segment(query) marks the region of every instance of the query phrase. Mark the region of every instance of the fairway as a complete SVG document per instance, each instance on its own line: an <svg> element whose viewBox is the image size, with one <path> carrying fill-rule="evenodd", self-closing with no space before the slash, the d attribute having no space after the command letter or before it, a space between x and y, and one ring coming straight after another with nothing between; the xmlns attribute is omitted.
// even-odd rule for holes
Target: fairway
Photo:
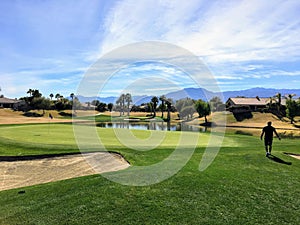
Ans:
<svg viewBox="0 0 300 225"><path fill-rule="evenodd" d="M263 142L258 137L244 135L226 134L221 150L211 165L201 173L198 168L209 138L209 133L204 133L199 136L198 144L190 160L175 176L156 184L142 187L128 186L115 183L99 175L94 175L16 189L0 191L0 205L5 207L0 207L0 224L68 224L300 224L300 195L298 189L300 181L300 161L282 153L287 152L300 153L299 144L299 139L284 139L280 141L274 140L274 147L272 154L283 161L279 162L265 157ZM72 126L67 124L41 124L37 125L0 126L0 155L32 155L70 153L79 152L74 137ZM125 146L118 140L113 129L96 128L107 150L120 153L133 165L150 165L159 162L172 154L177 143L180 132L167 132L161 144L151 151L136 151ZM133 131L133 135L146 140L151 134L147 131ZM95 148L91 145L92 151L102 150ZM25 190L25 194L17 194L21 190ZM283 164L290 161L291 165ZM191 148L187 144L186 149Z"/></svg>

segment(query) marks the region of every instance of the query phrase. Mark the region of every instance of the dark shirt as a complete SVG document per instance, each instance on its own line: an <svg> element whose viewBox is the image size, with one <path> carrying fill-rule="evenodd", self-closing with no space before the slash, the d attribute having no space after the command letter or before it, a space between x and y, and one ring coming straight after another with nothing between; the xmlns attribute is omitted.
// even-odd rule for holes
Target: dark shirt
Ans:
<svg viewBox="0 0 300 225"><path fill-rule="evenodd" d="M265 134L265 139L273 139L273 132L275 132L275 128L272 126L265 126L263 129L263 130Z"/></svg>

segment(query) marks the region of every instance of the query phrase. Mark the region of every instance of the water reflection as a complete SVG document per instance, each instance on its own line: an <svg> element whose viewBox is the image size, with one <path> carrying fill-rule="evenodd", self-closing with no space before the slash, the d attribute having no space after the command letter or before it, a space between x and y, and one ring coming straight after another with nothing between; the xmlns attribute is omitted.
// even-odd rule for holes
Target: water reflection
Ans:
<svg viewBox="0 0 300 225"><path fill-rule="evenodd" d="M190 125L188 125L184 123L177 123L157 122L102 122L97 124L98 127L107 128L118 128L131 129L146 130L150 130L171 131L186 131L201 132L205 132L207 131L207 127L198 127Z"/></svg>

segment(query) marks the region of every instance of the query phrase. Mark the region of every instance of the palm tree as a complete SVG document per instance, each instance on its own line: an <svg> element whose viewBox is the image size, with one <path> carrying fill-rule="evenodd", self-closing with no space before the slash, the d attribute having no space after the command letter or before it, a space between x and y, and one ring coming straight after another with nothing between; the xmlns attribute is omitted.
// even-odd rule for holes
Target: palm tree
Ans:
<svg viewBox="0 0 300 225"><path fill-rule="evenodd" d="M132 103L132 98L130 93L127 93L124 97L124 101L128 102L127 103L127 116L129 116L130 106L131 101Z"/></svg>
<svg viewBox="0 0 300 225"><path fill-rule="evenodd" d="M76 109L80 109L81 105L81 104L78 98L73 95L72 104L72 109L76 115L76 112L77 114Z"/></svg>
<svg viewBox="0 0 300 225"><path fill-rule="evenodd" d="M121 115L121 102L119 97L116 101L116 105L119 106L120 106L120 117Z"/></svg>
<svg viewBox="0 0 300 225"><path fill-rule="evenodd" d="M58 101L61 95L58 93L55 95L55 97L57 100Z"/></svg>
<svg viewBox="0 0 300 225"><path fill-rule="evenodd" d="M287 97L289 100L292 100L293 97L297 95L295 94L288 94Z"/></svg>
<svg viewBox="0 0 300 225"><path fill-rule="evenodd" d="M169 98L165 100L165 102L167 106L167 121L169 122L171 117L170 114L170 113L172 106L172 99Z"/></svg>
<svg viewBox="0 0 300 225"><path fill-rule="evenodd" d="M281 112L281 93L277 93L274 97L276 100L277 98L277 104L276 102L277 107L277 111L279 115L281 114L280 110Z"/></svg>
<svg viewBox="0 0 300 225"><path fill-rule="evenodd" d="M52 102L52 99L54 96L52 92L49 96Z"/></svg>
<svg viewBox="0 0 300 225"><path fill-rule="evenodd" d="M291 124L293 124L294 120L295 117L299 115L300 107L300 97L297 103L294 99L291 99L296 95L292 94L290 94L289 93L288 98L286 102L286 108L287 106L286 112L287 116L290 120Z"/></svg>
<svg viewBox="0 0 300 225"><path fill-rule="evenodd" d="M74 93L71 93L70 96L72 100L73 103L74 95L75 97Z"/></svg>
<svg viewBox="0 0 300 225"><path fill-rule="evenodd" d="M280 110L281 104L281 93L277 93L274 97L276 97L278 99L277 103Z"/></svg>
<svg viewBox="0 0 300 225"><path fill-rule="evenodd" d="M153 110L153 104L154 103L151 102L147 103L147 111L151 113L150 115L153 116L152 114Z"/></svg>
<svg viewBox="0 0 300 225"><path fill-rule="evenodd" d="M34 90L30 89L27 91L27 94L31 95L30 96L31 98L33 91Z"/></svg>
<svg viewBox="0 0 300 225"><path fill-rule="evenodd" d="M111 112L113 108L113 103L109 103L107 106L109 111Z"/></svg>
<svg viewBox="0 0 300 225"><path fill-rule="evenodd" d="M163 114L165 106L165 102L166 98L165 95L163 95L159 97L159 99L162 103L161 104L161 111L162 113L161 118L163 118Z"/></svg>
<svg viewBox="0 0 300 225"><path fill-rule="evenodd" d="M71 107L74 111L75 115L76 113L76 105L74 103L74 95L75 97L74 93L72 93L70 94L71 102Z"/></svg>
<svg viewBox="0 0 300 225"><path fill-rule="evenodd" d="M155 96L153 97L152 97L151 101L153 104L153 108L154 116L152 117L156 117L156 111L158 100L159 99Z"/></svg>
<svg viewBox="0 0 300 225"><path fill-rule="evenodd" d="M124 116L124 112L125 100L125 94L121 94L121 95L116 102L116 104L120 105L120 117L123 113Z"/></svg>
<svg viewBox="0 0 300 225"><path fill-rule="evenodd" d="M70 95L71 101L71 105L73 109L74 107L74 111L76 115L76 110L74 106L74 95L75 97L74 93L71 93Z"/></svg>
<svg viewBox="0 0 300 225"><path fill-rule="evenodd" d="M32 96L37 98L42 97L42 94L38 91L40 90L36 89L32 91Z"/></svg>

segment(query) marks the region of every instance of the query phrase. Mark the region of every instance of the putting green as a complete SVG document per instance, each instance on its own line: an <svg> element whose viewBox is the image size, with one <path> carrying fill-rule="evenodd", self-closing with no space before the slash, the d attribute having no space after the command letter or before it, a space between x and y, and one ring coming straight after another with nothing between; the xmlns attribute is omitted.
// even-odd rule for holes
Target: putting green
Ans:
<svg viewBox="0 0 300 225"><path fill-rule="evenodd" d="M0 138L2 143L8 142L12 142L16 145L20 145L24 147L34 145L35 147L39 146L43 148L46 147L69 148L77 149L76 141L74 135L73 126L70 124L38 124L34 125L23 125L1 126L0 129ZM146 140L151 136L152 132L156 134L157 137L163 136L162 140L157 147L176 147L181 137L181 132L175 131L170 131L166 132L162 131L129 130L124 131L123 129L96 128L96 129L101 140L105 146L116 147L125 147L122 143L122 137L120 138L119 132L132 132L132 135L139 140L141 144L147 143ZM193 138L198 138L198 147L205 147L207 144L210 137L210 133L200 133L188 132L184 134L190 136ZM240 145L234 138L228 137L223 142L222 146L228 146L235 147ZM95 147L94 143L89 143ZM219 138L218 136L214 136L214 138ZM188 146L188 142L184 144Z"/></svg>
<svg viewBox="0 0 300 225"><path fill-rule="evenodd" d="M71 145L75 144L75 141L73 133L72 126L63 124L51 124L47 125L45 124L39 125L27 125L1 126L0 129L1 134L0 137L15 141L24 143L26 146L26 143L33 143L52 144L56 144Z"/></svg>

